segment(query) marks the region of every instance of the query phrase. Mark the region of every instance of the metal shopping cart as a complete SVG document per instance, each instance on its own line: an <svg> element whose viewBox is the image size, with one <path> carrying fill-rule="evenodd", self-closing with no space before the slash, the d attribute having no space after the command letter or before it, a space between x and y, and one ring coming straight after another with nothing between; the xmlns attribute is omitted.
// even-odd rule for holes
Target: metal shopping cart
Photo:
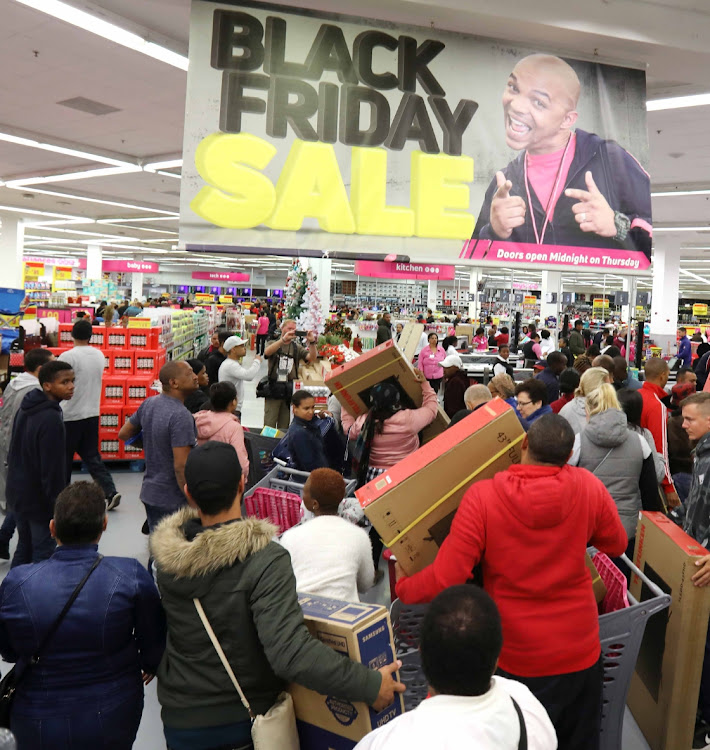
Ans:
<svg viewBox="0 0 710 750"><path fill-rule="evenodd" d="M600 636L604 668L603 709L600 750L621 750L622 732L626 698L647 622L651 616L670 606L671 598L650 580L624 555L623 563L642 579L648 598L638 601L628 593L630 607L599 616ZM399 677L407 687L404 697L406 710L412 710L427 696L428 686L422 670L419 649L419 635L422 621L428 605L404 605L397 598L391 605L391 615L397 658L403 662Z"/></svg>

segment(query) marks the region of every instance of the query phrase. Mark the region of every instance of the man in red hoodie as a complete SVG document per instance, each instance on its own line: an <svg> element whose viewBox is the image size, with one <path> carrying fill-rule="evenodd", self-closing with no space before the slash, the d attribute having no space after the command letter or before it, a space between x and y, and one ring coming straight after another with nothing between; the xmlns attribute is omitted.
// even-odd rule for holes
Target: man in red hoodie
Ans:
<svg viewBox="0 0 710 750"><path fill-rule="evenodd" d="M501 613L504 641L499 661L499 673L526 684L547 710L558 736L559 750L599 750L603 674L597 608L584 555L588 542L614 558L626 552L627 538L613 500L602 483L588 471L566 465L574 444L574 434L567 420L551 413L533 422L521 446L521 464L471 486L463 498L448 534L433 564L409 578L398 572L396 594L404 603L425 603L449 586L465 583L480 562L484 585Z"/></svg>
<svg viewBox="0 0 710 750"><path fill-rule="evenodd" d="M668 506L673 509L681 503L671 478L669 463L667 428L668 410L662 399L668 397L665 387L669 378L669 366L662 358L648 358L644 369L645 380L640 391L643 401L641 420L641 427L646 428L652 433L656 447L656 451L663 456L665 465L665 473L662 484Z"/></svg>

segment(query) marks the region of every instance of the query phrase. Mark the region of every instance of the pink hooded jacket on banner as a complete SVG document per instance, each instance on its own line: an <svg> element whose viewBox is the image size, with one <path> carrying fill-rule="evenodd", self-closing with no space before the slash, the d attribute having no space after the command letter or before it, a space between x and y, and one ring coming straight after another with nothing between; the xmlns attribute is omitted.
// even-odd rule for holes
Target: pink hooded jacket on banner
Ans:
<svg viewBox="0 0 710 750"><path fill-rule="evenodd" d="M226 412L215 412L206 410L198 412L194 416L198 434L198 446L210 440L214 440L227 443L233 446L237 453L244 478L248 477L249 469L249 462L245 444L243 429L238 419L234 414Z"/></svg>

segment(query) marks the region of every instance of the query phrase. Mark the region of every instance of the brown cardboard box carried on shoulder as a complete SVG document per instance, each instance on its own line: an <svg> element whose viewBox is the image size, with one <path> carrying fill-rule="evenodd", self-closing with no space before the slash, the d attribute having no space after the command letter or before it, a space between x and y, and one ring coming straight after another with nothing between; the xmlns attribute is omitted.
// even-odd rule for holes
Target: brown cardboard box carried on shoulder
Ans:
<svg viewBox="0 0 710 750"><path fill-rule="evenodd" d="M299 366L298 373L298 379L306 386L310 385L315 386L325 386L325 378L332 368L330 361L326 359L319 358L315 362L309 363L304 362Z"/></svg>
<svg viewBox="0 0 710 750"><path fill-rule="evenodd" d="M431 563L449 532L453 518L464 494L472 483L491 478L497 473L520 461L522 443L525 433L513 409L501 399L494 399L483 406L355 492L360 504L386 546L391 549L406 574L411 576Z"/></svg>
<svg viewBox="0 0 710 750"><path fill-rule="evenodd" d="M369 411L369 393L374 386L385 381L394 383L399 388L404 408L420 408L423 402L421 383L416 379L414 367L405 357L394 341L390 340L337 367L326 374L325 383L344 408L356 418ZM437 415L434 421L422 430L423 442L428 442L446 429L450 420L439 405Z"/></svg>
<svg viewBox="0 0 710 750"><path fill-rule="evenodd" d="M661 512L642 512L638 523L634 559L635 564L650 580L671 597L670 608L657 613L648 620L630 686L627 703L652 750L690 750L692 746L710 609L710 588L694 586L690 578L697 572L696 561L707 557L710 553ZM630 594L640 602L654 595L637 575L632 575Z"/></svg>
<svg viewBox="0 0 710 750"><path fill-rule="evenodd" d="M397 345L403 353L408 362L413 362L418 344L424 331L424 325L420 323L409 322L404 325L403 330L397 341Z"/></svg>

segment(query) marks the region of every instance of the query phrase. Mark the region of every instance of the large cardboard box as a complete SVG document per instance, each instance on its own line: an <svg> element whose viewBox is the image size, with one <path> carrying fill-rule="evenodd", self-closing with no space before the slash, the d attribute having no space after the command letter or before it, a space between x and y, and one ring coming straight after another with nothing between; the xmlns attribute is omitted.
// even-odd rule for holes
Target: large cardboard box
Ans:
<svg viewBox="0 0 710 750"><path fill-rule="evenodd" d="M455 332L457 336L466 336L468 340L467 342L469 346L470 346L474 336L475 329L472 324L460 324L455 327Z"/></svg>
<svg viewBox="0 0 710 750"><path fill-rule="evenodd" d="M302 363L299 368L298 373L298 378L304 385L325 386L325 378L332 368L330 361L323 359L319 359L312 363Z"/></svg>
<svg viewBox="0 0 710 750"><path fill-rule="evenodd" d="M420 323L409 322L404 325L403 330L397 342L397 345L403 353L408 362L413 361L417 347L424 329L424 325Z"/></svg>
<svg viewBox="0 0 710 750"><path fill-rule="evenodd" d="M314 637L351 659L373 669L378 669L393 662L395 652L391 625L387 609L379 605L345 602L307 594L299 594L299 600L307 626ZM398 696L392 705L378 713L364 703L353 703L331 696L322 695L294 683L290 688L294 703L301 746L305 750L350 750L368 733L402 714L404 710L402 695Z"/></svg>
<svg viewBox="0 0 710 750"><path fill-rule="evenodd" d="M390 340L364 353L359 357L336 368L326 375L325 382L344 408L356 418L369 410L369 391L380 382L388 381L397 385L401 393L402 403L405 408L419 408L422 403L422 392L420 383L416 380L414 368L394 342ZM449 418L440 406L434 421L422 431L423 441L426 443L444 431L449 423Z"/></svg>
<svg viewBox="0 0 710 750"><path fill-rule="evenodd" d="M652 750L691 750L710 609L710 588L697 588L690 580L697 570L693 562L710 554L662 513L641 513L637 530L634 561L646 576L672 597L670 608L655 614L647 623L627 701L636 720ZM640 602L654 595L637 575L633 575L629 592Z"/></svg>
<svg viewBox="0 0 710 750"><path fill-rule="evenodd" d="M500 399L495 398L357 491L356 495L367 516L387 547L391 549L405 572L410 576L432 563L449 530L454 516L464 494L472 483L493 477L497 473L520 461L520 450L524 432L512 408Z"/></svg>

